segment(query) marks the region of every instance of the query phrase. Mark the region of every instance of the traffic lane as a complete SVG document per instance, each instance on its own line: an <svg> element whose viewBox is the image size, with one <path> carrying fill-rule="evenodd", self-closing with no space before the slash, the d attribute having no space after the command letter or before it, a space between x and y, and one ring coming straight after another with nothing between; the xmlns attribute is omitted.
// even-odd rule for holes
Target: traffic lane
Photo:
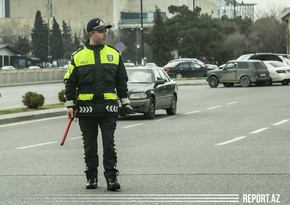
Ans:
<svg viewBox="0 0 290 205"><path fill-rule="evenodd" d="M26 85L17 86L5 87L0 87L0 91L1 95L0 100L1 104L0 109L7 109L20 107L24 107L23 103L22 102L22 96L24 96L28 91L35 92L39 94L42 94L45 98L45 104L50 104L59 103L58 94L63 88L64 90L64 84L62 83L50 83L52 84L48 84Z"/></svg>
<svg viewBox="0 0 290 205"><path fill-rule="evenodd" d="M263 86L259 87L255 86L245 88L241 87L219 87L214 89L209 87L205 85L201 85L197 86L184 86L180 87L179 92L179 98L183 100L178 100L178 112L184 113L188 109L187 106L193 107L197 110L206 107L210 107L225 102L237 101L245 103L250 103L248 109L254 111L250 114L252 115L256 114L254 109L258 106L263 106L266 111L274 109L285 109L285 106L288 106L290 97L287 93L289 92L289 86ZM276 114L273 112L274 116Z"/></svg>
<svg viewBox="0 0 290 205"><path fill-rule="evenodd" d="M0 172L3 175L21 175L38 174L67 173L67 170L62 169L65 160L71 160L73 166L78 167L72 159L64 157L70 154L74 154L83 160L82 143L79 143L79 149L64 150L62 146L59 145L61 141L67 121L66 115L65 116L57 117L21 122L3 125L0 126L0 141L2 149L1 150L0 161L1 159ZM69 138L66 143L80 139L80 132L76 123L73 122L68 137ZM73 173L75 169L71 169Z"/></svg>
<svg viewBox="0 0 290 205"><path fill-rule="evenodd" d="M197 113L199 114L197 117L199 120L194 122L195 123L190 124L188 129L183 129L185 128L181 126L179 130L177 129L178 132L176 134L177 136L181 133L186 136L190 136L192 133L190 128L192 128L192 124L194 124L201 128L201 132L199 134L196 129L195 131L196 131L198 136L202 136L205 139L207 139L206 136L210 136L210 138L214 137L210 134L214 131L211 130L208 134L206 131L208 130L208 124L212 124L212 123L208 123L206 127L202 129L202 125L200 125L196 124L200 122L204 123L204 120L202 120L201 121L202 117L206 120L206 119L210 119L210 115L220 108L222 107L220 107L214 106L203 109L206 111L211 111L209 112ZM240 124L226 123L227 118L226 120L220 120L220 122L222 122L228 125L228 124L234 126L232 127L227 126L228 129L229 130L234 130L230 132L227 132L220 137L217 135L219 140L222 137L226 136L225 140L234 136L234 135L239 136L240 132L238 128L245 126L240 126ZM42 140L38 141L39 139L38 135L36 136L32 136L33 139L37 139L37 141L31 143L33 145L45 145L49 145L50 141L48 140L52 138L48 138L47 141L49 142L45 142L45 140ZM148 132L149 128L144 131L142 130L140 134L138 133L137 132L137 136L139 136L145 133L150 136L154 136L154 133L158 133L156 132ZM219 133L220 132L219 128L224 129L223 125L219 126L217 126L217 133ZM137 126L141 124L142 126L142 123L138 123L135 125L129 125L129 127L133 127ZM234 104L229 104L225 103L225 105L229 106L233 105ZM186 115L189 115L193 112L187 112ZM19 148L26 147L26 145L22 145L24 146L17 147ZM221 112L225 113L227 109L225 109ZM52 140L53 144L57 142ZM179 124L185 124L182 122L180 123L176 123ZM170 132L170 133L174 133L174 130ZM174 142L174 144L178 144L178 142ZM256 121L261 122L261 119ZM186 130L190 131L187 134ZM229 111L229 116L231 112L233 111ZM174 125L170 126L168 127L174 127ZM157 139L151 139L153 141ZM215 109L210 109L212 108L217 108ZM27 145L28 147L32 145ZM215 123L214 119L213 123ZM185 120L188 121L188 119ZM29 136L31 136L30 133ZM40 132L35 132L38 133Z"/></svg>
<svg viewBox="0 0 290 205"><path fill-rule="evenodd" d="M211 121L205 113L200 113L184 116L177 116L164 121L164 125L155 121L144 131L141 127L130 130L135 133L136 137L131 136L128 140L125 134L123 134L126 145L120 145L124 150L120 153L122 158L122 153L125 152L124 158L129 159L119 163L130 162L125 167L133 173L150 173L155 174L166 173L170 174L181 173L187 174L194 173L271 173L287 173L290 166L286 163L289 157L284 154L289 152L286 147L289 147L287 131L280 130L279 127L274 129L270 129L264 132L256 133L243 140L234 143L222 145L218 145L218 143L247 134L239 127L244 125L241 123L237 126L232 126L234 130L230 131L219 127L209 126L204 122L211 123ZM280 139L274 146L272 142L276 138L275 135L279 135ZM224 123L231 123L229 118L224 121ZM158 164L162 165L157 169ZM132 166L133 161L136 165ZM134 153L138 153L137 157ZM164 129L159 128L164 127Z"/></svg>
<svg viewBox="0 0 290 205"><path fill-rule="evenodd" d="M152 145L148 147L153 147L157 145L159 145L163 142L155 143L150 143L153 139L153 141L156 140L156 134L154 139L150 138L148 140L148 136L152 136L154 134L148 132L149 129L150 128L143 125L147 125L148 122L150 123L154 121L139 121L138 120L137 124L125 125L123 129L120 129L120 126L122 126L121 121L119 124L119 131L122 131L126 129L126 131L124 134L120 133L119 132L120 136L125 136L125 137L120 137L116 138L119 140L122 139L128 142L137 142L132 144L133 149L132 149L128 151L128 147L131 148L130 144L125 144L125 150L121 151L123 146L119 145L118 145L119 149L120 157L121 160L118 162L130 162L127 167L131 166L131 168L137 166L139 164L135 164L144 158L144 156L152 155L149 157L142 164L146 164L145 165L149 163L149 167L152 164L150 160L156 160L155 165L156 166L155 170L159 170L161 172L159 174L147 172L144 172L143 175L150 175L148 176L155 175L162 176L163 174L162 170L163 171L162 167L168 164L172 164L173 168L172 170L173 170L179 167L177 166L183 165L182 168L183 172L180 172L183 177L184 177L184 172L186 172L187 164L183 162L180 162L180 160L183 156L187 156L186 157L190 163L196 159L194 158L192 160L191 155L187 155L185 154L194 152L194 153L198 156L201 156L201 161L205 162L203 167L200 167L202 172L198 172L206 175L204 176L210 175L210 173L205 173L203 168L206 167L210 167L207 169L211 170L214 166L216 165L211 163L216 160L206 160L205 156L209 155L209 157L215 156L216 154L215 153L209 154L208 153L209 148L208 150L203 147L203 150L197 151L195 152L193 151L198 150L199 146L193 147L197 149L194 150L190 149L190 146L185 146L188 151L182 152L181 153L182 156L177 156L176 158L176 162L175 160L171 160L165 161L168 163L164 163L160 164L163 166L158 166L160 161L165 160L167 160L167 157L172 155L168 155L168 153L171 153L173 149L169 147L171 146L169 145L175 145L177 141L169 140L171 143L165 145L158 149L151 149L146 148L143 150L141 146L136 146L136 144L139 145L148 145L146 144ZM158 122L166 122L166 128L174 126L167 123L171 120L176 119L175 117L171 118L172 117L167 118L165 114L162 116L169 120L167 120L159 118L155 120ZM120 166L122 169L121 173L125 173L124 174L128 173L129 176L134 175L134 172L130 169L129 168L127 173L126 170L126 165ZM194 170L190 172L195 174L197 170L193 169L199 166L192 166L194 165L198 165L198 164L189 165L188 170ZM207 112L197 114L204 114L207 118L207 120L210 113L206 113L215 110L213 109L207 109ZM192 133L184 133L186 134L182 135L181 139L185 138L186 139L189 135L190 137ZM141 135L143 133L148 133L144 139L144 137L140 138L139 132L135 131L137 130L140 131ZM159 152L160 153L160 150L165 150L165 154L160 154L159 157L155 157L159 155L154 154ZM78 142L77 147L72 147L70 148L74 150L76 149L80 151L79 142ZM158 133L160 129L160 123L159 125L154 132L154 133ZM161 139L167 139L168 136L158 135ZM72 162L66 162L66 164L69 169L73 167L69 164ZM135 172L137 177L138 176L142 176L142 172ZM136 129L132 131L133 135L128 130L129 128L133 128ZM187 145L190 140L186 140L186 143L181 143L181 145ZM223 171L222 169L220 172L216 172L212 173L212 175L216 175ZM266 180L264 177L264 181L258 183L268 183L270 182ZM225 151L225 158L231 152ZM218 155L217 159L223 159L221 154L219 155ZM65 156L69 155L70 157L69 152L64 152ZM130 159L130 158L127 157L131 155L129 154L131 153L133 157ZM226 166L230 167L233 165L229 164L226 164ZM194 138L196 143L197 142L199 138ZM83 160L79 158L79 161L77 166L79 166L79 162ZM150 186L149 184L145 183L144 186ZM205 124L207 124L204 120L200 120ZM72 157L74 158L77 154L76 152ZM143 126L144 126L144 130L139 129ZM205 141L208 140L203 138L203 142L207 142ZM74 146L74 142L73 142L69 145ZM205 128L200 129L203 131L204 133ZM129 139L131 140L126 140L126 135ZM124 157L127 160L122 160L122 158ZM131 159L135 159L136 161L137 162L133 161ZM192 128L192 125L188 126L188 127ZM181 140L178 140L179 144L180 144ZM122 141L118 141L120 145ZM141 180L142 179L138 178L137 181ZM275 186L279 187L279 185L275 184ZM190 117L190 114L185 115ZM195 121L196 124L200 121ZM191 174L185 173L186 175L190 175ZM189 120L187 118L186 122L191 120ZM124 153L124 156L122 157L122 153ZM246 175L250 175L249 172L248 174L244 174ZM145 139L145 142L141 141ZM200 146L203 143L199 143ZM81 185L84 182L80 182ZM259 182L255 182L255 186L257 183ZM142 154L143 151L146 153ZM180 116L178 114L176 117ZM145 168L148 167L148 166L143 167ZM183 129L186 128L186 127L183 127ZM168 165L166 168L167 168L168 171ZM203 135L203 137L205 136L207 135ZM210 143L206 143L204 144L208 144ZM225 182L223 183L227 183L229 182ZM183 118L180 119L184 119L184 116ZM182 129L182 126L178 126L181 127ZM40 147L36 148L39 149ZM234 152L232 153L235 153L235 149ZM216 118L213 119L216 120ZM182 132L182 130L179 131ZM216 106L211 106L214 107ZM189 113L191 112L190 110ZM142 166L141 169L143 168ZM121 174L120 177L122 176Z"/></svg>

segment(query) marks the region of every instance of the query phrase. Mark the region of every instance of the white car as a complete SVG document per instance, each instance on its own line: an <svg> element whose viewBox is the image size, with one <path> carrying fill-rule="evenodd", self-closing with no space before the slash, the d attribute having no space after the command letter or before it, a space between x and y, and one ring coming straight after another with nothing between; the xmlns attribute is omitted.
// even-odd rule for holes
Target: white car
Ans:
<svg viewBox="0 0 290 205"><path fill-rule="evenodd" d="M290 66L290 59L288 55L286 54L268 53L254 53L250 54L246 54L242 55L236 59L239 60L251 60L249 59L257 60L261 60L265 62L266 61L278 61L284 63L285 66Z"/></svg>
<svg viewBox="0 0 290 205"><path fill-rule="evenodd" d="M16 69L12 66L4 66L0 69L3 70L14 70Z"/></svg>
<svg viewBox="0 0 290 205"><path fill-rule="evenodd" d="M290 66L286 66L284 63L277 61L263 61L264 63L267 67L269 71L270 76L272 80L272 82L279 82L283 84L281 85L288 85L290 81Z"/></svg>
<svg viewBox="0 0 290 205"><path fill-rule="evenodd" d="M42 69L38 66L29 66L28 69Z"/></svg>

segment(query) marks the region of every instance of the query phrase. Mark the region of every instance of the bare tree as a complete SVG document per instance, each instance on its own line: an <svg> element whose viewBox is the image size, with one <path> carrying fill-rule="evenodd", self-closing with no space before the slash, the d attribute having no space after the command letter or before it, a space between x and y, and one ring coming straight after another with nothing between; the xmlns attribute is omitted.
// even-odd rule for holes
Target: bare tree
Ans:
<svg viewBox="0 0 290 205"><path fill-rule="evenodd" d="M258 19L252 26L251 30L252 30L251 34L249 36L247 45L247 50L253 52L268 52L285 53L286 51L286 43L285 28L282 22L278 20L277 19L274 15L270 16L269 16Z"/></svg>

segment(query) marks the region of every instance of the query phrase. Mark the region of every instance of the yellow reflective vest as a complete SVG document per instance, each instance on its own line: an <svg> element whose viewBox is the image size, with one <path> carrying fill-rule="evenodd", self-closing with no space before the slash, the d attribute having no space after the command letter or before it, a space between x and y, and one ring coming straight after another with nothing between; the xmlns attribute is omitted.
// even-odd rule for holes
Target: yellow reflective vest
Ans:
<svg viewBox="0 0 290 205"><path fill-rule="evenodd" d="M87 42L85 45L75 52L72 56L71 62L64 77L65 87L66 107L76 106L78 110L78 114L81 115L116 114L118 111L118 104L117 100L120 99L123 104L129 104L127 84L128 79L127 74L123 63L118 51L110 46L104 45L89 45Z"/></svg>

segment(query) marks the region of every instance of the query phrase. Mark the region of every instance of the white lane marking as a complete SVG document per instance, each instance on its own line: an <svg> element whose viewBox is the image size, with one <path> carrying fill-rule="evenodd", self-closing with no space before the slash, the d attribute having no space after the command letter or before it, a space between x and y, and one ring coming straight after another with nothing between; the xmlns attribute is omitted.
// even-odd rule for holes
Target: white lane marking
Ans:
<svg viewBox="0 0 290 205"><path fill-rule="evenodd" d="M5 125L0 125L0 128L5 127L7 127L19 125L33 123L38 122L51 120L56 119L64 118L68 116L59 116L57 117L44 118L42 119L32 120L20 122L15 123L3 124Z"/></svg>
<svg viewBox="0 0 290 205"><path fill-rule="evenodd" d="M193 111L185 113L183 114L186 115L202 112L199 110L195 110L197 111Z"/></svg>
<svg viewBox="0 0 290 205"><path fill-rule="evenodd" d="M283 120L273 124L271 125L275 126L285 123L289 121L289 119L284 119L286 120Z"/></svg>
<svg viewBox="0 0 290 205"><path fill-rule="evenodd" d="M234 139L219 143L215 144L216 145L220 146L221 145L229 144L243 139L247 137L246 136L243 136L235 138Z"/></svg>
<svg viewBox="0 0 290 205"><path fill-rule="evenodd" d="M51 142L42 143L38 144L32 145L21 147L15 148L18 149L26 149L35 147L47 145L52 144L59 143L55 141L53 141ZM77 136L79 137L75 137L67 139L68 140L76 140L82 138L82 136Z"/></svg>
<svg viewBox="0 0 290 205"><path fill-rule="evenodd" d="M266 127L265 128L261 128L253 131L248 134L256 134L266 130L270 128Z"/></svg>
<svg viewBox="0 0 290 205"><path fill-rule="evenodd" d="M162 121L174 118L176 116L170 116L172 117L168 117L156 120L157 121Z"/></svg>
<svg viewBox="0 0 290 205"><path fill-rule="evenodd" d="M234 101L232 102L226 103L226 105L230 105L238 103L236 102L238 101Z"/></svg>
<svg viewBox="0 0 290 205"><path fill-rule="evenodd" d="M121 127L125 129L138 126L145 124L143 123L139 123L137 124L130 125L123 127Z"/></svg>
<svg viewBox="0 0 290 205"><path fill-rule="evenodd" d="M85 195L81 195L58 195L46 196L44 195L36 196L38 202L61 203L80 203L85 202L94 203L103 203L101 204L110 203L123 203L130 204L132 203L137 204L141 202L144 203L175 203L173 204L182 203L239 203L239 194L169 194L120 194L116 195L112 194Z"/></svg>
<svg viewBox="0 0 290 205"><path fill-rule="evenodd" d="M207 110L210 110L215 109L220 107L222 106L219 105L215 106L207 108Z"/></svg>
<svg viewBox="0 0 290 205"><path fill-rule="evenodd" d="M51 141L53 142L50 142L38 144L27 146L15 148L20 150L22 149L25 149L34 147L43 146L45 145L59 143L55 141Z"/></svg>
<svg viewBox="0 0 290 205"><path fill-rule="evenodd" d="M68 140L76 140L82 138L82 136L78 136L78 137L69 138Z"/></svg>

